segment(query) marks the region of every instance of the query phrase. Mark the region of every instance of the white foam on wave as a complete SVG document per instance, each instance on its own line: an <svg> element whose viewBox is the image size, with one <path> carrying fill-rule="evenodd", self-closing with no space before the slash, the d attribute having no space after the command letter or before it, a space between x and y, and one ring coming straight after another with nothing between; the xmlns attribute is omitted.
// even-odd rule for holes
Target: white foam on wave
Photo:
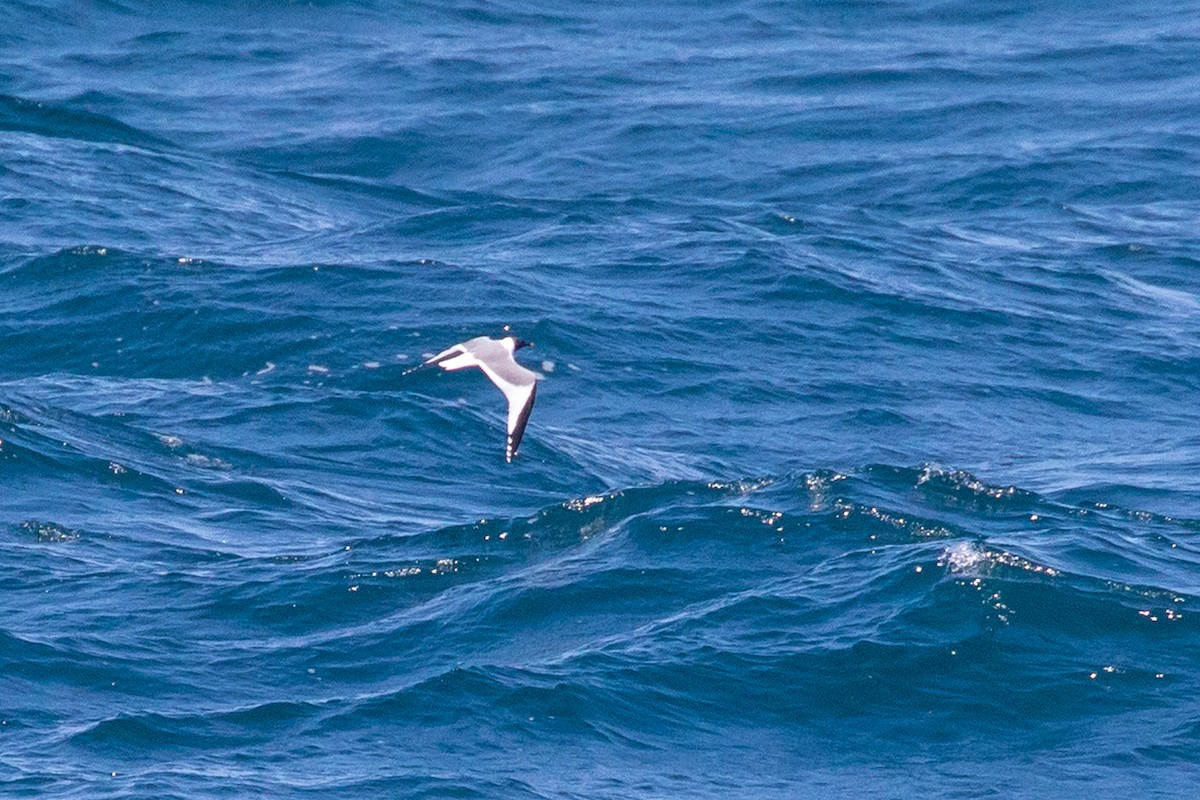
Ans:
<svg viewBox="0 0 1200 800"><path fill-rule="evenodd" d="M946 549L939 560L939 565L949 568L951 572L958 574L974 572L979 566L989 560L989 554L985 549L973 542L960 541L953 544Z"/></svg>

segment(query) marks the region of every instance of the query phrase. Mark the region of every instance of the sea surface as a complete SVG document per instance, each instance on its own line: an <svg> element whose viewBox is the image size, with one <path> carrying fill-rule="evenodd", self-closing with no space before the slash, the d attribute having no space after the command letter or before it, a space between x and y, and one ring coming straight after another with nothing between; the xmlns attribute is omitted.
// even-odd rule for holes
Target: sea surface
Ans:
<svg viewBox="0 0 1200 800"><path fill-rule="evenodd" d="M0 5L0 796L18 798L384 798L773 800L777 798L1188 798L1200 779L1200 3L887 0L681 2L5 0ZM404 371L446 346L505 329L536 344L517 358L545 376L519 457L504 463L504 399L480 372Z"/></svg>

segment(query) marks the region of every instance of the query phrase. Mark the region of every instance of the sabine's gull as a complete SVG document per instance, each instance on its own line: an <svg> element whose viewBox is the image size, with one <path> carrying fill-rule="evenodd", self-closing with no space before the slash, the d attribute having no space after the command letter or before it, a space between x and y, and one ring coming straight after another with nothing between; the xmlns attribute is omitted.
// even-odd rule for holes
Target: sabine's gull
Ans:
<svg viewBox="0 0 1200 800"><path fill-rule="evenodd" d="M497 340L482 336L454 345L404 373L406 375L424 367L437 366L449 371L478 366L504 394L508 401L506 461L510 463L518 451L535 399L537 381L543 376L515 362L514 351L533 344L510 335Z"/></svg>

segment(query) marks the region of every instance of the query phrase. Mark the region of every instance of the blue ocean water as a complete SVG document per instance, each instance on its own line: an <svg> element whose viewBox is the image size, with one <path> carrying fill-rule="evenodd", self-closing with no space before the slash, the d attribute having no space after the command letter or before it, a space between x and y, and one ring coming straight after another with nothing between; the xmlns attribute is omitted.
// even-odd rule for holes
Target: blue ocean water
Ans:
<svg viewBox="0 0 1200 800"><path fill-rule="evenodd" d="M5 0L0 9L0 794L17 798L403 798L1188 797L1200 778L1200 248L1200 4L969 2L954 0L664 2L197 2ZM518 356L545 376L520 457L505 464L503 397L479 374L403 371L434 351L508 326L537 345Z"/></svg>

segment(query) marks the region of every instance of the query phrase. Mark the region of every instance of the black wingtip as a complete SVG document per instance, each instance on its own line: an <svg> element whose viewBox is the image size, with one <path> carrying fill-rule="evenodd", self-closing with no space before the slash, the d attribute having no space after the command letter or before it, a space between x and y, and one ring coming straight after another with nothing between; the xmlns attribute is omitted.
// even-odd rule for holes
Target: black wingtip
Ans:
<svg viewBox="0 0 1200 800"><path fill-rule="evenodd" d="M448 352L425 361L402 372L401 377L406 376L420 370L431 367L438 366L443 362L462 354L462 349L457 347L451 349L456 352Z"/></svg>

